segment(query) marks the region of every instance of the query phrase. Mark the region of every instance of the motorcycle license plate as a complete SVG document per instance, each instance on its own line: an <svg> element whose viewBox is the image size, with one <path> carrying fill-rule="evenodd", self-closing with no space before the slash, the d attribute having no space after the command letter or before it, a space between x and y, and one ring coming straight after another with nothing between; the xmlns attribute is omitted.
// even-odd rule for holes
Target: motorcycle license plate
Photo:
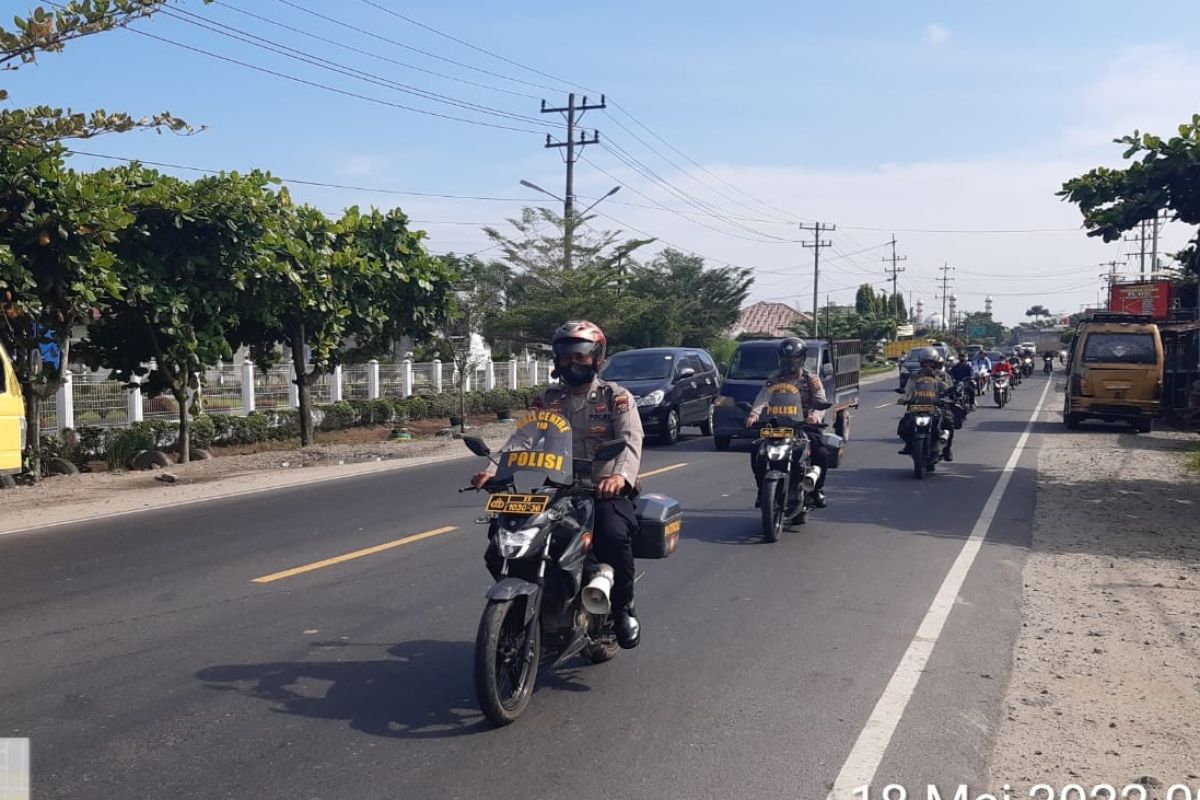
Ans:
<svg viewBox="0 0 1200 800"><path fill-rule="evenodd" d="M791 438L794 434L793 428L762 428L760 434L760 438L773 439Z"/></svg>
<svg viewBox="0 0 1200 800"><path fill-rule="evenodd" d="M486 504L486 510L490 513L520 515L535 515L545 511L551 498L546 495L505 494L498 493L490 496Z"/></svg>
<svg viewBox="0 0 1200 800"><path fill-rule="evenodd" d="M915 413L931 414L934 410L934 405L909 405L909 411Z"/></svg>

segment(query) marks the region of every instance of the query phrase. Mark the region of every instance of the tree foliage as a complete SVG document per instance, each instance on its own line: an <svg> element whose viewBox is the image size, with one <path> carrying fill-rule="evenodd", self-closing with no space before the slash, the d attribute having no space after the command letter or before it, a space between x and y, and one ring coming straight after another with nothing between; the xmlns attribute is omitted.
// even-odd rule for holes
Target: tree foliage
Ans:
<svg viewBox="0 0 1200 800"><path fill-rule="evenodd" d="M189 461L189 424L202 372L219 361L231 361L240 294L266 266L270 256L265 246L275 198L265 173L224 174L187 182L134 165L109 171L128 187L132 223L117 236L114 248L117 272L126 291L92 322L80 347L83 359L92 369L109 368L118 379L130 383L140 376L140 389L148 395L170 394L178 403L180 428L179 454L182 463Z"/></svg>
<svg viewBox="0 0 1200 800"><path fill-rule="evenodd" d="M1102 238L1106 242L1116 241L1125 232L1167 210L1176 219L1189 225L1200 226L1200 183L1197 179L1197 166L1200 162L1200 113L1178 126L1177 135L1166 138L1137 131L1113 142L1127 146L1122 157L1132 162L1124 170L1100 167L1065 182L1058 196L1079 206L1088 235ZM1185 250L1175 256L1184 271L1194 277L1200 277L1200 260L1197 248L1200 238L1197 233Z"/></svg>
<svg viewBox="0 0 1200 800"><path fill-rule="evenodd" d="M36 62L38 54L60 52L69 41L123 26L156 13L168 0L73 0L51 12L39 6L27 17L15 17L13 30L0 26L0 70L13 70ZM139 118L124 112L110 112L99 110L84 112L39 105L23 109L0 109L0 147L6 147L48 143L144 128L190 133L192 129L186 122L166 112ZM7 91L0 88L0 102L8 99Z"/></svg>

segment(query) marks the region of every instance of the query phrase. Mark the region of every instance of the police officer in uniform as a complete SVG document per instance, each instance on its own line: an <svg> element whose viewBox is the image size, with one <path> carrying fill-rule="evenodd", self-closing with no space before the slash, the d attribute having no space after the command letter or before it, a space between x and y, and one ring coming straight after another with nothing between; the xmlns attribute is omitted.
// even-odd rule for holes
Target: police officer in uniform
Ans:
<svg viewBox="0 0 1200 800"><path fill-rule="evenodd" d="M633 602L635 567L631 540L638 526L632 499L637 485L643 441L642 423L632 395L619 385L599 379L598 374L605 361L606 337L599 327L588 321L567 321L555 331L552 341L555 363L554 375L563 385L546 388L533 402L534 408L554 411L564 416L571 425L575 458L590 458L601 443L615 439L625 440L627 447L613 460L596 465L596 501L593 552L598 560L612 567L614 574L611 600L618 643L626 650L639 644L640 628ZM494 577L499 574L501 560L494 544L489 546L486 559ZM531 443L522 439L529 434L518 430L504 449L525 449ZM480 489L495 472L494 467L473 476L472 484Z"/></svg>
<svg viewBox="0 0 1200 800"><path fill-rule="evenodd" d="M813 410L813 400L826 402L826 394L820 378L803 368L807 354L807 345L801 338L789 337L781 341L778 347L779 370L768 377L753 404L752 409L746 420L746 428L755 425L766 407L772 386L778 383L788 383L797 386L801 394L802 409L807 423L816 424L821 422L825 411ZM811 462L821 469L812 497L813 506L824 509L828 504L823 489L829 468L829 452L820 433L807 432L810 444ZM759 487L766 467L758 458L758 448L751 448L752 468ZM756 497L756 508L760 502Z"/></svg>
<svg viewBox="0 0 1200 800"><path fill-rule="evenodd" d="M944 359L934 348L929 347L918 348L917 355L921 367L920 371L912 376L906 385L905 394L897 400L897 404L907 404L915 400L928 400L929 404L951 391L953 386L944 370ZM898 426L898 434L905 442L904 448L898 452L902 455L910 455L914 431L911 417L906 414L901 420ZM943 451L943 459L948 462L953 462L952 446L954 435L954 424L950 413L939 413L938 417L944 430L949 430L949 437Z"/></svg>

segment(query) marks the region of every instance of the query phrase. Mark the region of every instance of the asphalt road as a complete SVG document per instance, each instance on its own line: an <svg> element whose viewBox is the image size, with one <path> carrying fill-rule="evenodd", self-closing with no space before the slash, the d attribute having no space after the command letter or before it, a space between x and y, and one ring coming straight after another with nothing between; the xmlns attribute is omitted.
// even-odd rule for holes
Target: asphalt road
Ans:
<svg viewBox="0 0 1200 800"><path fill-rule="evenodd" d="M475 464L466 460L0 537L0 736L31 736L35 796L55 798L823 798L829 790L982 511L1042 392L1044 377L1026 381L1005 410L982 406L959 433L955 461L918 483L893 434L899 413L889 381L865 389L844 465L829 478L830 507L773 546L761 541L746 451L718 453L699 436L646 451L643 472L682 465L646 479L646 489L679 497L687 514L680 549L670 560L642 562L638 596L644 643L606 664L543 672L531 706L518 724L495 731L482 717L473 698L471 669L474 634L487 587L480 497L455 493ZM1039 429L1036 424L994 522L878 768L874 785L977 784L999 713L1019 617L1020 571L1030 530ZM455 529L266 583L253 579L449 526Z"/></svg>

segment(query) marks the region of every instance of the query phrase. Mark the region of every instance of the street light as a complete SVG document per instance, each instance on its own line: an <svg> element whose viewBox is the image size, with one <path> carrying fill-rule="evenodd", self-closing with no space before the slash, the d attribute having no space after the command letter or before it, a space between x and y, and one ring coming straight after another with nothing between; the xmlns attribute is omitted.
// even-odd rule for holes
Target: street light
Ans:
<svg viewBox="0 0 1200 800"><path fill-rule="evenodd" d="M565 202L563 199L543 188L531 182L524 179L522 179L518 182L524 187L529 188L546 195L560 202Z"/></svg>
<svg viewBox="0 0 1200 800"><path fill-rule="evenodd" d="M603 195L585 209L578 215L581 217L585 216L588 212L601 202L617 193L622 188L618 185L609 190L606 194Z"/></svg>

